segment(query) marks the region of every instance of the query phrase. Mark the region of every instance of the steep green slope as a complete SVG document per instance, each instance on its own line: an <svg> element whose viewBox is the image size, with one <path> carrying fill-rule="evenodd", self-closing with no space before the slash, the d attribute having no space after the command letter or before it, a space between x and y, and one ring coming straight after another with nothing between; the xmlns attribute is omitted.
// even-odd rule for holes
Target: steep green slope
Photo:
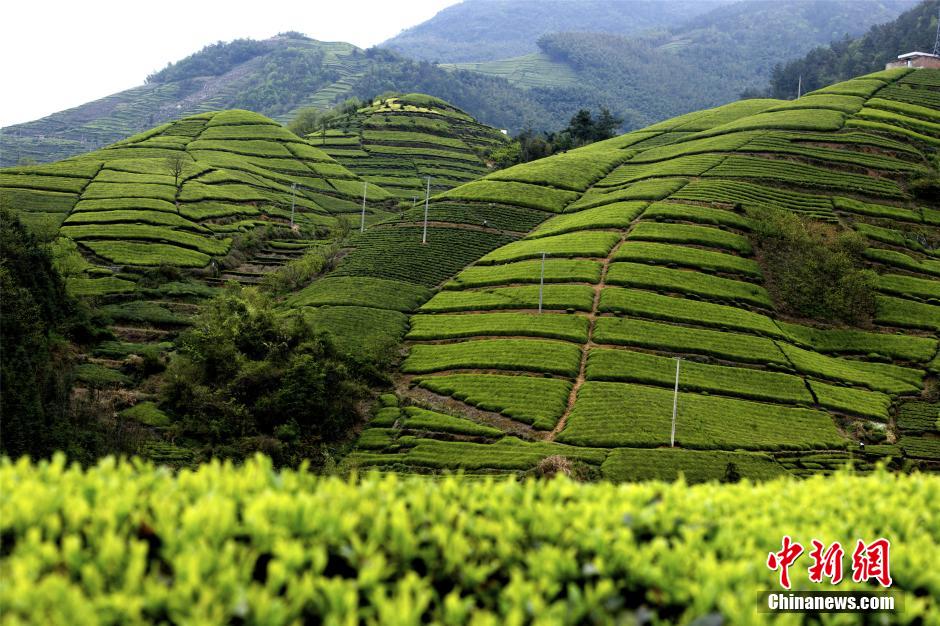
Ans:
<svg viewBox="0 0 940 626"><path fill-rule="evenodd" d="M940 71L887 71L829 87L798 102L749 100L681 117L601 143L496 173L436 196L431 206L431 220L450 223L446 237L420 244L420 230L387 224L364 238L339 271L383 280L383 290L355 303L359 307L384 307L384 294L410 289L423 304L409 321L409 349L397 390L411 404L498 428L508 436L451 437L429 426L410 428L400 407L382 409L348 462L421 471L449 467L527 471L540 458L561 454L613 479L638 477L631 463L606 463L615 450L630 449L638 459L669 443L675 356L684 357L676 443L739 468L744 462L719 460L729 450L773 456L779 467L799 473L824 470L853 459L863 468L881 456L907 457L918 463L932 458L933 435L904 435L894 424L896 413L936 385L940 300L936 292L937 200L915 195L911 182L932 168L927 158L940 138L930 118L937 109L913 108L893 98L896 93L933 97ZM769 206L798 213L865 235L871 267L878 273L878 309L870 328L850 329L786 316L768 294L763 265L754 257L748 208ZM480 226L485 215L491 229L512 230L515 241L482 255L450 280L453 270L474 252L468 247L455 259L456 241L466 246L487 230ZM321 300L293 302L319 312L328 281L309 287ZM677 466L649 461L662 477L674 476ZM547 254L539 315L541 256Z"/></svg>
<svg viewBox="0 0 940 626"><path fill-rule="evenodd" d="M489 170L482 156L506 142L506 137L498 130L480 123L461 110L439 99L421 93L374 100L371 105L333 122L331 129L309 135L308 140L364 179L378 184L403 199L409 200L424 195L427 177L431 177L432 190L436 193L480 177Z"/></svg>
<svg viewBox="0 0 940 626"><path fill-rule="evenodd" d="M294 223L307 231L335 226L340 216L361 211L362 180L317 148L300 139L269 118L245 111L236 110L200 114L158 127L98 151L48 165L10 168L0 171L0 205L19 211L22 221L47 238L59 237L55 245L72 290L81 295L132 291L139 274L148 267L205 268L224 266L235 241L253 238L262 227L280 227L287 231L295 205ZM373 184L368 209L371 217L390 194Z"/></svg>
<svg viewBox="0 0 940 626"><path fill-rule="evenodd" d="M898 55L914 51L933 51L938 24L937 18L940 7L938 0L924 0L915 7L905 12L891 22L873 26L863 35L855 38L845 37L826 46L815 48L803 57L776 66L771 77L769 92L775 98L791 98L795 96L798 83L802 80L804 92L856 76L884 68L886 63L895 59Z"/></svg>

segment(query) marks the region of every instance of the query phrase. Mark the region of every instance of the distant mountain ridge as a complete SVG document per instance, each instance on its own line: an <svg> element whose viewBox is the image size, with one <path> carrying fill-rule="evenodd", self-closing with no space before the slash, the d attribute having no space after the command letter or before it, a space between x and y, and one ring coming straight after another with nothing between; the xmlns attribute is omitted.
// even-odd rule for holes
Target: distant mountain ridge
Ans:
<svg viewBox="0 0 940 626"><path fill-rule="evenodd" d="M745 90L762 88L778 61L793 57L846 32L862 32L867 25L890 19L913 2L906 0L873 1L817 0L783 0L776 2L749 0L716 7L667 30L629 36L598 32L560 32L545 34L537 40L539 52L519 57L486 62L449 64L449 68L470 70L504 78L528 89L531 97L558 118L578 107L607 107L625 119L624 129L629 130L693 110L728 103Z"/></svg>
<svg viewBox="0 0 940 626"><path fill-rule="evenodd" d="M537 52L536 40L544 34L565 31L580 31L627 35L650 29L661 29L680 24L688 19L734 0L582 0L575 2L564 0L467 0L444 9L427 21L407 29L379 45L413 58L448 63L490 61ZM629 11L623 10L629 3Z"/></svg>
<svg viewBox="0 0 940 626"><path fill-rule="evenodd" d="M676 115L729 102L744 90L764 88L775 63L803 53L846 32L860 32L871 24L894 17L914 0L830 0L765 2L754 0L730 4L714 1L708 13L684 11L685 22L660 31L628 36L599 32L551 33L538 38L539 52L502 60L444 66L408 59L389 49L362 50L348 43L315 41L297 33L285 33L264 41L239 40L212 45L149 76L146 84L37 120L0 129L0 167L27 161L54 161L101 147L161 123L213 110L237 108L255 111L281 122L291 119L300 107L310 106L325 110L353 95L365 101L386 93L424 93L448 101L485 124L515 132L528 128L551 130L562 128L579 109L606 107L624 119L626 131ZM557 28L598 28L595 18L609 14L617 2L594 0L589 3L561 3L580 7L581 17L552 23ZM518 41L530 50L529 38L540 29L523 25L539 23L537 10L529 18L515 10L505 13L504 25L519 32ZM683 1L657 4L663 8L661 18L679 20ZM503 6L503 0L469 2L456 6L477 10ZM626 22L605 18L611 30Z"/></svg>

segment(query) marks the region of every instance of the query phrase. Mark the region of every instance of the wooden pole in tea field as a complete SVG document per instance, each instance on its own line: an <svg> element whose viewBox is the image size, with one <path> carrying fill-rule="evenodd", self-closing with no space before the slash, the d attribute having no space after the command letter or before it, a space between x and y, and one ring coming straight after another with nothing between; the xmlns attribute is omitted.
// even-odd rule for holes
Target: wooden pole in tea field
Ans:
<svg viewBox="0 0 940 626"><path fill-rule="evenodd" d="M295 200L296 183L292 183L291 186L292 193L291 200L291 210L290 225L292 229L294 225Z"/></svg>
<svg viewBox="0 0 940 626"><path fill-rule="evenodd" d="M429 175L427 178L427 186L425 203L424 222L423 231L422 244L426 244L427 236L428 208L429 210L429 195L431 178Z"/></svg>
<svg viewBox="0 0 940 626"><path fill-rule="evenodd" d="M677 407L679 384L679 377L681 357L676 357L676 373L674 395L674 400L672 418L670 447L675 447L675 433L676 429Z"/></svg>
<svg viewBox="0 0 940 626"><path fill-rule="evenodd" d="M541 256L542 254L540 277L539 293L538 308L538 313L541 314L543 307L543 298L544 276L545 262L546 256L546 252L542 251Z"/></svg>
<svg viewBox="0 0 940 626"><path fill-rule="evenodd" d="M366 207L367 189L368 181L364 181L361 220L360 232L364 232L365 228Z"/></svg>

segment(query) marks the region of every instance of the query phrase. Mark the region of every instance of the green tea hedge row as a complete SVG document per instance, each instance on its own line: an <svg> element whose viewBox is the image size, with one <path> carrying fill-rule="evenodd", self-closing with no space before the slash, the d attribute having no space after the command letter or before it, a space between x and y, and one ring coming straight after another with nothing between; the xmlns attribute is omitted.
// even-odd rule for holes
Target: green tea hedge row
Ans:
<svg viewBox="0 0 940 626"><path fill-rule="evenodd" d="M662 243L628 240L616 251L614 261L629 261L637 263L687 267L708 272L739 274L755 278L762 278L762 272L758 263L752 259L713 251Z"/></svg>
<svg viewBox="0 0 940 626"><path fill-rule="evenodd" d="M752 480L767 480L787 474L784 468L769 455L758 453L690 450L679 448L644 449L640 448L620 448L611 451L601 468L604 478L613 481L641 481L658 480L673 481L679 479L680 475L689 483L734 480L734 475L729 476L729 467L733 467L735 472Z"/></svg>
<svg viewBox="0 0 940 626"><path fill-rule="evenodd" d="M766 553L777 549L786 533L805 543L812 536L851 545L859 538L889 536L898 622L930 624L939 610L940 585L933 566L940 521L922 514L934 505L940 479L928 474L837 475L742 484L578 484L563 479L548 481L370 476L347 481L298 471L275 471L267 459L257 458L239 467L216 462L176 474L143 463L106 461L84 470L57 457L53 462L0 464L0 525L6 548L1 562L7 583L0 590L0 611L10 623L210 623L244 621L274 625L313 621L328 623L465 624L598 623L634 620L638 611L660 623L721 619L730 626L773 624L772 617L756 612L759 592L776 587L776 573L765 568ZM758 457L700 455L687 450L612 451L604 471L630 478L658 478L653 468L685 470L691 480L722 478L730 462L743 474L773 471ZM791 569L796 589L809 585L805 566ZM511 461L526 447L504 446ZM565 445L529 454L565 453ZM863 585L844 581L837 589L864 589Z"/></svg>
<svg viewBox="0 0 940 626"><path fill-rule="evenodd" d="M708 355L727 360L745 363L787 365L787 360L772 340L763 337L680 326L627 318L602 317L597 319L593 339L598 344L628 345L674 352Z"/></svg>
<svg viewBox="0 0 940 626"><path fill-rule="evenodd" d="M584 230L597 229L626 228L642 213L648 204L644 202L616 202L611 204L553 217L546 221L532 232L527 238L539 238Z"/></svg>
<svg viewBox="0 0 940 626"><path fill-rule="evenodd" d="M444 286L445 289L456 289L520 283L538 283L543 276L541 259L535 259L495 265L474 265L464 270ZM579 282L598 283L601 275L601 262L584 259L568 259L546 258L544 265L544 282L549 283L575 283Z"/></svg>
<svg viewBox="0 0 940 626"><path fill-rule="evenodd" d="M846 441L839 433L829 415L820 411L684 392L679 393L676 433L676 443L682 447L700 449L748 449L763 450L831 448L845 447ZM605 447L655 447L669 445L674 392L670 389L629 384L588 381L580 389L577 401L565 428L557 437L557 441L574 445Z"/></svg>
<svg viewBox="0 0 940 626"><path fill-rule="evenodd" d="M673 292L693 294L708 299L742 303L769 309L773 307L769 295L763 287L752 283L718 277L693 271L667 268L636 263L618 262L610 265L606 279L607 284L646 289L664 292Z"/></svg>
<svg viewBox="0 0 940 626"><path fill-rule="evenodd" d="M585 343L588 337L588 320L585 316L560 314L504 313L481 313L458 315L414 315L410 320L411 328L406 338L416 341L488 336L525 336L550 338Z"/></svg>
<svg viewBox="0 0 940 626"><path fill-rule="evenodd" d="M680 365L679 385L681 390L703 391L764 401L812 405L813 400L801 378L793 375L743 367L732 367L699 363L686 358ZM596 348L591 350L587 364L587 380L642 383L670 387L675 384L676 362L674 358L659 356L630 350Z"/></svg>
<svg viewBox="0 0 940 626"><path fill-rule="evenodd" d="M515 287L494 287L475 290L458 291L450 290L441 291L421 307L422 312L482 311L508 309L537 309L539 300L539 287L535 285ZM549 284L544 286L542 300L544 310L570 310L589 311L593 308L594 292L593 287L586 285L555 285Z"/></svg>
<svg viewBox="0 0 940 626"><path fill-rule="evenodd" d="M772 319L764 315L735 307L666 296L643 291L610 287L602 291L598 311L624 314L639 317L678 322L729 330L738 330L771 337L784 337L783 333L776 325Z"/></svg>
<svg viewBox="0 0 940 626"><path fill-rule="evenodd" d="M482 257L478 262L483 265L534 258L540 258L543 252L552 257L584 257L605 258L621 237L618 233L610 232L601 232L585 231L534 239L529 239L517 241L504 246Z"/></svg>
<svg viewBox="0 0 940 626"><path fill-rule="evenodd" d="M425 373L455 369L498 369L550 373L573 377L577 375L581 357L581 347L570 343L552 340L516 339L484 339L445 344L417 344L412 346L410 353L400 368L406 373Z"/></svg>
<svg viewBox="0 0 940 626"><path fill-rule="evenodd" d="M843 172L809 165L788 160L768 159L747 156L731 155L720 164L709 170L704 176L723 178L752 178L782 182L800 186L833 189L893 198L905 197L904 191L893 180Z"/></svg>
<svg viewBox="0 0 940 626"><path fill-rule="evenodd" d="M82 244L98 256L114 264L136 266L160 266L164 265L179 267L204 267L210 263L210 256L199 251L168 244L152 242L122 241L105 241L83 240Z"/></svg>
<svg viewBox="0 0 940 626"><path fill-rule="evenodd" d="M449 374L420 378L419 386L436 393L450 396L484 410L497 412L540 429L547 430L553 428L566 408L572 384L568 381L560 379L518 375L472 374Z"/></svg>
<svg viewBox="0 0 940 626"><path fill-rule="evenodd" d="M640 222L628 235L628 240L638 240L667 242L681 244L693 244L730 250L746 256L751 254L752 250L750 243L746 237L714 227L693 225L649 222Z"/></svg>
<svg viewBox="0 0 940 626"><path fill-rule="evenodd" d="M618 167L604 178L596 183L596 187L614 187L653 177L684 176L700 176L726 159L724 154L705 153L680 156L663 161L641 164L626 163Z"/></svg>
<svg viewBox="0 0 940 626"><path fill-rule="evenodd" d="M423 287L398 281L371 277L327 276L312 283L289 297L286 303L289 307L334 305L363 306L407 312L415 309L430 297L431 291Z"/></svg>

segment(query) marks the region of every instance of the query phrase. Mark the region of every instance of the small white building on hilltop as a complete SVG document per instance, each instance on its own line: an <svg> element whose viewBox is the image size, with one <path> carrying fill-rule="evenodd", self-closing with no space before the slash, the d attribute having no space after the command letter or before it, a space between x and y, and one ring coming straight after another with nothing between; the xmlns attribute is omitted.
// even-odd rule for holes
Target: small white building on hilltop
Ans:
<svg viewBox="0 0 940 626"><path fill-rule="evenodd" d="M925 68L936 69L940 69L940 55L929 53L917 51L899 55L895 61L888 62L885 69L889 69L907 67L921 69Z"/></svg>

